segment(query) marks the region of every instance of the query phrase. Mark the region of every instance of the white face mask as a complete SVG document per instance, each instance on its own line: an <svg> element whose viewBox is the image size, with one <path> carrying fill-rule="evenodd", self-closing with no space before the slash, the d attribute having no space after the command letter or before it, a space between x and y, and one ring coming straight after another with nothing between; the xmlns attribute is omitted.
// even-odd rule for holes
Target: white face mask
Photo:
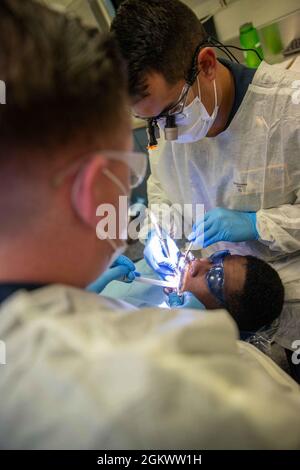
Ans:
<svg viewBox="0 0 300 470"><path fill-rule="evenodd" d="M181 143L191 143L196 142L205 137L215 121L219 108L217 102L217 93L215 79L213 83L215 99L215 106L212 115L210 116L207 111L201 100L201 96L198 78L197 76L198 91L199 95L192 102L191 104L184 108L182 115L176 116L176 123L178 127L178 139L174 142Z"/></svg>
<svg viewBox="0 0 300 470"><path fill-rule="evenodd" d="M125 252L128 246L127 241L124 239L127 234L127 227L123 226L121 230L122 239L115 241L105 237L105 241L107 241L111 247L113 251L108 266L111 266L115 262L117 258ZM104 169L103 174L113 182L120 190L122 194L128 197L128 194L126 188L116 175L114 175L109 169ZM117 241L121 244L118 246Z"/></svg>

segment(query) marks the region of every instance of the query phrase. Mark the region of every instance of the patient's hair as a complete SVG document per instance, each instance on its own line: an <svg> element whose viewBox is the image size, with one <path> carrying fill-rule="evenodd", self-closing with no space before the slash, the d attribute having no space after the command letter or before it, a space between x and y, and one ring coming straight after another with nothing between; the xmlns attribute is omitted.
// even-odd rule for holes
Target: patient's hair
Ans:
<svg viewBox="0 0 300 470"><path fill-rule="evenodd" d="M233 317L241 331L255 331L263 327L271 324L280 314L282 310L284 299L284 288L278 273L267 263L253 256L245 256L247 261L245 285L243 291L234 293L227 296L226 301L226 308Z"/></svg>
<svg viewBox="0 0 300 470"><path fill-rule="evenodd" d="M91 136L106 136L114 132L115 123L124 117L127 86L126 71L114 39L110 36L104 36L95 29L84 27L78 19L68 17L30 0L0 0L0 79L6 83L6 105L0 105L0 165L6 162L9 151L13 149L36 148L47 149L70 143L82 134L84 142Z"/></svg>
<svg viewBox="0 0 300 470"><path fill-rule="evenodd" d="M146 75L150 72L157 72L162 74L168 83L172 85L185 78L193 62L193 55L197 47L207 36L202 24L193 11L183 3L177 0L126 0L119 8L112 24L112 30L118 41L122 53L128 64L129 76L129 92L132 98L139 100L147 95Z"/></svg>

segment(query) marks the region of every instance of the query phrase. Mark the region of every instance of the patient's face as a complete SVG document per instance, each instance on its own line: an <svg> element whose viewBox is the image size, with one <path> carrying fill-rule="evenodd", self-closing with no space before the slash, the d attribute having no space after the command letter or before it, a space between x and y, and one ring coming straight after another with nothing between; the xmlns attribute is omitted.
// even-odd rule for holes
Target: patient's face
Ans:
<svg viewBox="0 0 300 470"><path fill-rule="evenodd" d="M213 263L208 259L197 259L190 262L186 270L183 283L183 290L191 292L194 295L204 304L207 309L212 309L217 308L220 306L217 299L213 296L208 287L206 277L207 272L213 267ZM244 256L230 255L224 259L224 285L225 301L228 295L242 291L245 283L247 262Z"/></svg>

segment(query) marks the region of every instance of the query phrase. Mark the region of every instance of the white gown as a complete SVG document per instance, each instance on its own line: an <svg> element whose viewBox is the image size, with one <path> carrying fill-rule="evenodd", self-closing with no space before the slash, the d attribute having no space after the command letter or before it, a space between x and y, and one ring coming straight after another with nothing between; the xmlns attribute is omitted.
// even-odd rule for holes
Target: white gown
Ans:
<svg viewBox="0 0 300 470"><path fill-rule="evenodd" d="M0 365L0 447L6 449L240 449L275 449L300 448L300 387L268 358L250 345L238 341L235 324L227 313L221 310L208 312L191 310L135 309L123 303L65 286L50 286L31 292L19 291L0 305L0 339L5 342L7 351L6 365Z"/></svg>
<svg viewBox="0 0 300 470"><path fill-rule="evenodd" d="M196 204L203 204L206 211L219 207L243 211L257 211L257 227L260 239L256 241L237 243L216 243L203 252L203 257L219 249L228 248L234 253L258 256L271 263L281 276L286 288L286 301L276 339L283 346L290 349L293 341L300 338L300 104L299 96L300 63L288 69L286 64L270 65L263 62L257 70L240 107L226 131L213 138L205 138L198 142L190 144L180 144L173 142L168 142L161 138L157 149L150 151L151 176L148 181L149 204L166 204L161 211L161 219L168 220L170 209L166 208L173 204L191 204L194 208ZM194 221L191 210L185 217L186 233L190 232ZM148 228L146 223L141 232L141 239L146 235ZM171 227L172 235L176 235L176 227Z"/></svg>

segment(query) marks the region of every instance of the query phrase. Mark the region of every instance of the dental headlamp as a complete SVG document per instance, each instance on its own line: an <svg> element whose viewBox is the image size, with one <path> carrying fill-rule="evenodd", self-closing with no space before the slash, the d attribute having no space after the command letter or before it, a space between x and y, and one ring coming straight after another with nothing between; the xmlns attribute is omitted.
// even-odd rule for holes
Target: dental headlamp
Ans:
<svg viewBox="0 0 300 470"><path fill-rule="evenodd" d="M160 137L160 131L159 127L155 118L148 120L147 132L148 138L148 149L154 149L158 144L157 139L161 138ZM178 127L176 123L176 115L171 115L165 117L166 122L164 130L165 141L174 141L178 139Z"/></svg>
<svg viewBox="0 0 300 470"><path fill-rule="evenodd" d="M155 118L151 118L153 119L148 119L147 131L148 141L148 149L150 149L150 150L154 148L158 145L157 139L161 138L160 137L160 131L159 127Z"/></svg>
<svg viewBox="0 0 300 470"><path fill-rule="evenodd" d="M187 86L192 87L200 72L198 65L198 54L203 47L214 47L223 53L232 61L239 63L239 61L231 51L230 49L233 49L241 51L251 51L255 53L261 61L262 59L256 49L248 48L243 48L233 45L225 45L213 37L207 35L197 46L192 57L191 66L184 78ZM178 139L178 128L176 124L176 114L163 114L152 118L147 118L148 124L147 130L149 143L148 149L156 147L158 143L157 140L160 136L159 128L157 122L158 119L163 118L167 119L164 131L165 140L170 141L174 141Z"/></svg>
<svg viewBox="0 0 300 470"><path fill-rule="evenodd" d="M166 117L166 123L164 131L166 141L174 141L178 139L178 128L176 124L176 117L173 115L171 115Z"/></svg>

